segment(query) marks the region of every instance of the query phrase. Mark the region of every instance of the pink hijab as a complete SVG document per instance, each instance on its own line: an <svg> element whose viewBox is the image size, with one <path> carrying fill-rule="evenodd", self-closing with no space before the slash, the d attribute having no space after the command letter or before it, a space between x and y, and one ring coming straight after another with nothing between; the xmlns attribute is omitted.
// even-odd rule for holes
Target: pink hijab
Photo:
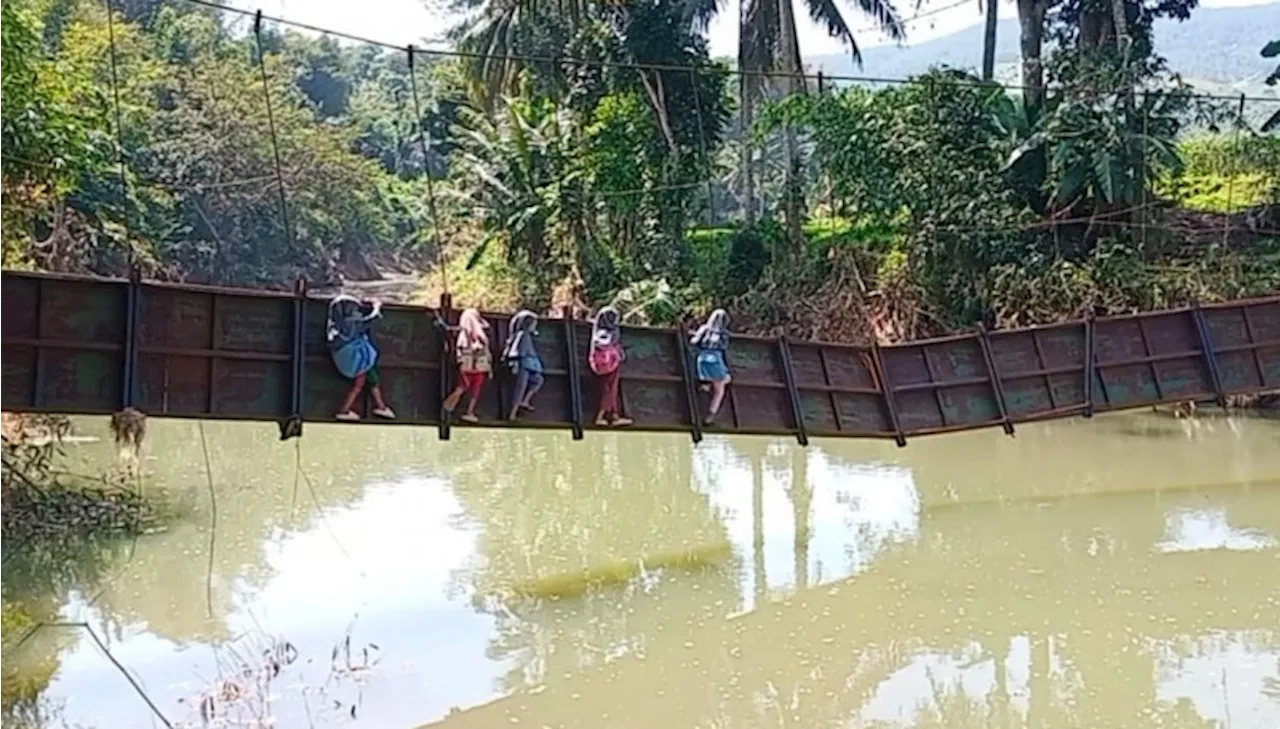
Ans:
<svg viewBox="0 0 1280 729"><path fill-rule="evenodd" d="M459 350L467 349L477 344L487 347L489 343L486 331L488 324L476 308L467 308L462 312L459 322L459 331L456 344Z"/></svg>

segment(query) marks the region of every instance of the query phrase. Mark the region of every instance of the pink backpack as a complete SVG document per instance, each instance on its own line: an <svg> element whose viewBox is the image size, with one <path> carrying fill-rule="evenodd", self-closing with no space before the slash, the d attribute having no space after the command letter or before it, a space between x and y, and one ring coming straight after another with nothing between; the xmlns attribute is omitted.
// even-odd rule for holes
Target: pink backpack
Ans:
<svg viewBox="0 0 1280 729"><path fill-rule="evenodd" d="M622 359L622 349L620 344L616 343L602 347L593 347L589 356L589 366L594 373L601 376L611 374L619 369Z"/></svg>

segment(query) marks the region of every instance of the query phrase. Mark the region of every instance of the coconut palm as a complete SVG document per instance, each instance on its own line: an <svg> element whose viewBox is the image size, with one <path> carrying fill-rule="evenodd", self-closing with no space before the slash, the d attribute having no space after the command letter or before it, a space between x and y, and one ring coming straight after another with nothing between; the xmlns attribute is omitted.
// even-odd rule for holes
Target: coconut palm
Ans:
<svg viewBox="0 0 1280 729"><path fill-rule="evenodd" d="M985 0L985 17L982 74L983 81L994 81L994 71L997 37L999 0Z"/></svg>
<svg viewBox="0 0 1280 729"><path fill-rule="evenodd" d="M803 65L799 50L793 0L742 0L738 65L742 73L740 91L744 129L750 127L755 107L766 94L766 88L785 95L804 92L807 88L802 75ZM834 0L805 0L805 6L811 18L825 28L831 37L839 39L848 49L854 61L861 65L861 50L840 8ZM891 0L855 0L858 10L872 18L880 30L896 42L905 39L905 27L901 17ZM795 162L796 146L793 132L786 135L788 158L793 161L787 165L787 217L793 236L798 236L800 202L796 193L798 187L791 178L798 166ZM743 196L747 206L747 219L751 220L755 213L755 193L750 149L747 145L743 158Z"/></svg>

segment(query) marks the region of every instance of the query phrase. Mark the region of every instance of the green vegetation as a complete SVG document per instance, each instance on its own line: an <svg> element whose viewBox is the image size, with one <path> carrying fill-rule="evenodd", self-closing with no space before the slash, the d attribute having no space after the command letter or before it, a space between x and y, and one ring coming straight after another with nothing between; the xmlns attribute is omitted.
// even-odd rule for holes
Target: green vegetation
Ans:
<svg viewBox="0 0 1280 729"><path fill-rule="evenodd" d="M1277 139L1249 126L1235 104L1196 97L1153 51L1153 24L1192 12L1185 0L1149 7L1117 0L1125 21L1101 4L1030 1L1024 11L1044 16L1021 27L1023 48L1051 47L1041 64L1023 62L1020 94L941 67L902 84L814 93L793 75L802 67L789 9L765 3L746 12L738 67L753 72L746 82L707 54L706 25L718 10L710 3L461 3L477 12L452 32L465 56L452 60L307 36L182 1L127 3L109 26L102 4L78 0L16 0L4 6L4 264L119 275L132 262L154 277L283 287L300 274L319 284L397 258L430 274L420 296L430 302L447 282L457 301L491 308L620 305L631 318L666 323L717 304L733 309L737 327L826 337L895 339L988 323L1026 323L1280 290ZM832 5L815 2L808 9L858 56L850 24ZM878 2L858 6L889 34L905 32L893 4Z"/></svg>
<svg viewBox="0 0 1280 729"><path fill-rule="evenodd" d="M3 695L0 699L0 710L5 726L45 726L49 707L39 698L60 664L55 654L40 658L42 651L29 648L33 630L58 619L58 606L64 603L70 590L93 583L132 546L121 539L156 527L162 511L130 484L135 482L128 469L97 479L85 479L63 471L61 444L71 427L67 419L54 416L16 416L4 414L3 471L0 486L3 501L0 512L6 557L3 578Z"/></svg>
<svg viewBox="0 0 1280 729"><path fill-rule="evenodd" d="M3 498L3 540L26 555L48 552L55 555L75 555L81 541L117 535L127 536L157 527L160 510L141 493L135 462L126 457L122 466L99 478L88 478L64 471L61 462L63 440L70 432L70 421L60 416L15 416L6 413L2 454L3 470L0 487Z"/></svg>
<svg viewBox="0 0 1280 729"><path fill-rule="evenodd" d="M1183 207L1193 210L1223 213L1280 204L1280 137L1245 135L1235 137L1219 135L1192 139L1181 143L1178 150L1183 163L1183 172L1158 185L1160 192L1178 201Z"/></svg>

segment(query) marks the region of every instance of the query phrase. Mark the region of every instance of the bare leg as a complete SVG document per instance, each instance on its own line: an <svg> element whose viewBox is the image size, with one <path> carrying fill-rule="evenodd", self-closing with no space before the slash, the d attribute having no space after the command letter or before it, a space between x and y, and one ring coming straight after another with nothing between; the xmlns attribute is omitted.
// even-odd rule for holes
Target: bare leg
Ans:
<svg viewBox="0 0 1280 729"><path fill-rule="evenodd" d="M380 386L373 386L371 389L371 396L377 409L388 409L388 406L384 399Z"/></svg>
<svg viewBox="0 0 1280 729"><path fill-rule="evenodd" d="M364 388L366 380L366 376L363 373L355 378L350 386L337 413L341 415L353 412L356 400Z"/></svg>
<svg viewBox="0 0 1280 729"><path fill-rule="evenodd" d="M446 397L443 404L446 411L452 413L456 408L459 403L462 396L466 390L461 383ZM475 406L474 399L468 412L472 412Z"/></svg>
<svg viewBox="0 0 1280 729"><path fill-rule="evenodd" d="M532 410L532 399L538 393L545 383L545 378L542 373L535 372L531 372L529 378L529 386L520 406L528 410Z"/></svg>
<svg viewBox="0 0 1280 729"><path fill-rule="evenodd" d="M508 420L516 420L519 414L520 408L524 404L527 394L531 373L523 367L517 372L515 386L513 392L513 402Z"/></svg>
<svg viewBox="0 0 1280 729"><path fill-rule="evenodd" d="M709 422L715 418L719 411L722 404L725 393L728 380L712 382L711 386L712 393L707 420Z"/></svg>

